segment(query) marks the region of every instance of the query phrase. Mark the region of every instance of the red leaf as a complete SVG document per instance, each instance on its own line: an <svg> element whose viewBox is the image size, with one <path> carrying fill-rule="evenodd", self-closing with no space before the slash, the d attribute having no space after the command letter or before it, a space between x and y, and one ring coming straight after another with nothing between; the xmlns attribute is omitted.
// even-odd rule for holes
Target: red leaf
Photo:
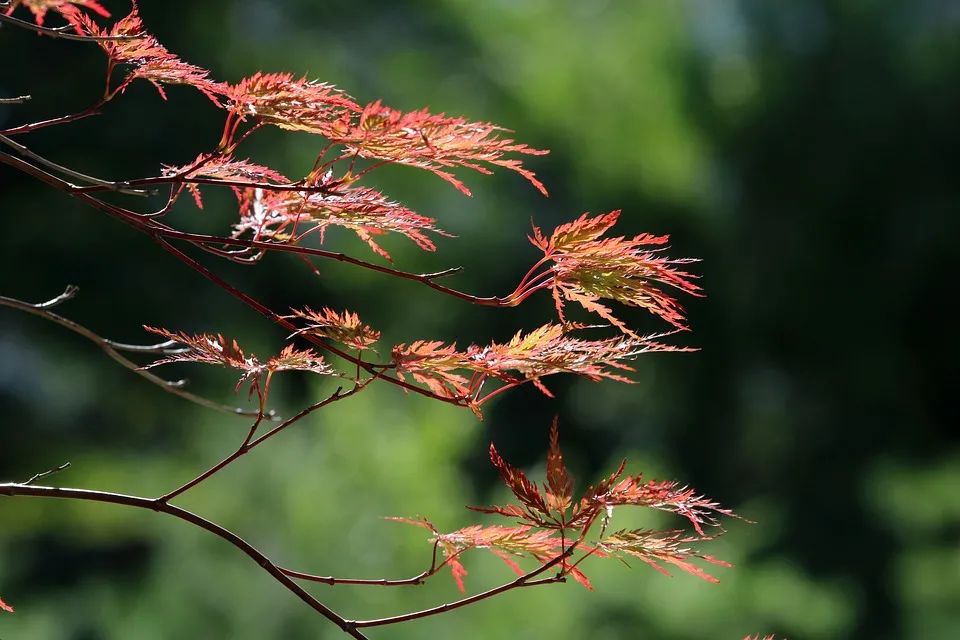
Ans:
<svg viewBox="0 0 960 640"><path fill-rule="evenodd" d="M14 613L14 608L12 607L6 603L1 599L0 600L0 610L10 613Z"/></svg>
<svg viewBox="0 0 960 640"><path fill-rule="evenodd" d="M259 183L266 187L272 184L286 184L290 182L288 178L271 168L253 163L248 160L236 160L229 156L220 156L212 158L205 154L201 154L190 164L182 166L163 165L162 176L181 176L185 178L208 178L227 181ZM188 182L187 187L193 196L198 208L203 208L199 185ZM234 186L234 191L243 203L244 191Z"/></svg>
<svg viewBox="0 0 960 640"><path fill-rule="evenodd" d="M564 570L566 574L572 577L580 584L587 589L592 591L594 589L590 581L585 574L582 573L578 568L570 566L565 568Z"/></svg>
<svg viewBox="0 0 960 640"><path fill-rule="evenodd" d="M358 122L341 136L330 136L332 140L345 144L344 157L357 156L413 166L428 170L452 184L465 194L470 196L470 191L449 169L457 167L469 168L484 174L492 173L487 165L499 166L515 171L525 178L546 196L546 189L530 170L524 169L520 160L504 157L510 153L533 155L544 155L548 151L535 149L499 135L504 129L490 123L471 122L463 118L431 113L426 109L406 113L388 107L377 101L364 107Z"/></svg>
<svg viewBox="0 0 960 640"><path fill-rule="evenodd" d="M572 490L572 481L565 466L559 444L558 429L558 418L554 417L550 433L550 444L547 457L547 485L548 491L547 500L551 508L564 513L570 505Z"/></svg>
<svg viewBox="0 0 960 640"><path fill-rule="evenodd" d="M461 593L465 592L465 587L463 579L468 573L463 564L455 557L450 557L448 560L452 575Z"/></svg>
<svg viewBox="0 0 960 640"><path fill-rule="evenodd" d="M228 340L221 335L201 334L194 335L145 326L146 330L181 345L181 349L171 352L163 358L142 368L147 369L165 364L181 362L189 362L224 366L243 371L237 387L250 380L256 390L260 377L267 373L294 370L304 371L324 375L337 375L336 371L326 363L323 357L309 349L300 350L288 345L277 355L262 363L254 354L246 354L235 340Z"/></svg>
<svg viewBox="0 0 960 640"><path fill-rule="evenodd" d="M523 576L525 572L523 570L506 552L495 549L490 550L498 557L519 576Z"/></svg>
<svg viewBox="0 0 960 640"><path fill-rule="evenodd" d="M306 320L307 326L299 330L297 334L305 333L314 336L328 338L360 350L368 349L379 340L381 333L362 323L358 314L347 311L339 313L325 306L321 311L316 311L306 306L303 310L294 310L294 316L289 316Z"/></svg>

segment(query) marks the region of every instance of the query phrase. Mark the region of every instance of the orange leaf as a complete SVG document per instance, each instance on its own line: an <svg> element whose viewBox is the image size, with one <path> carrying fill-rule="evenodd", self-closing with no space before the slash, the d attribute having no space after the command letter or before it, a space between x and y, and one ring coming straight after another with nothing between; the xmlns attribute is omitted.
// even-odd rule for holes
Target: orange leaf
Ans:
<svg viewBox="0 0 960 640"><path fill-rule="evenodd" d="M294 316L289 316L306 320L307 326L299 330L297 334L306 333L314 336L328 338L360 350L368 349L379 340L381 333L362 323L358 314L347 311L339 313L325 306L320 312L306 307L302 310L294 310Z"/></svg>
<svg viewBox="0 0 960 640"><path fill-rule="evenodd" d="M555 262L550 272L553 278L532 289L551 287L559 316L563 319L564 300L578 303L590 312L596 313L628 335L638 337L605 306L598 301L606 298L628 306L645 308L679 329L686 329L682 306L659 286L664 285L692 295L701 295L700 289L692 280L697 277L676 267L696 261L691 259L673 259L661 256L669 237L641 234L631 238L619 237L600 238L617 222L620 211L592 217L585 213L575 221L558 226L548 240L535 225L530 241L544 252L544 257Z"/></svg>

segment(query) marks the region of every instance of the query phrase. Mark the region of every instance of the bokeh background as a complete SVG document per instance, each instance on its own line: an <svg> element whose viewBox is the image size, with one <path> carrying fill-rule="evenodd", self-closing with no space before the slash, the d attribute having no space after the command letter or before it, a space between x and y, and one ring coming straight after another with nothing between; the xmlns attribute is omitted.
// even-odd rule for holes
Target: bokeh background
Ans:
<svg viewBox="0 0 960 640"><path fill-rule="evenodd" d="M424 107L501 123L552 154L529 162L552 190L548 200L511 172L464 176L475 195L469 199L427 173L401 167L378 170L371 181L459 236L426 255L401 239L383 241L401 268L416 271L464 265L451 284L480 294L507 293L537 254L525 239L531 217L547 228L581 213L623 208L622 232L672 233L674 255L697 256L708 299L688 300L696 354L656 354L640 360L634 386L555 378L556 401L524 388L495 401L481 424L464 411L379 387L318 414L182 499L182 504L236 530L281 562L326 574L398 578L419 572L429 559L422 531L382 520L380 516L425 514L449 530L474 521L462 505L505 500L484 452L492 439L515 464L542 470L548 425L559 414L568 461L583 487L627 455L634 469L691 483L757 523L733 523L709 551L736 564L716 585L608 561L585 565L597 589L588 595L576 584L524 590L440 617L370 632L371 638L739 638L758 631L796 638L960 638L960 447L957 440L955 278L960 127L960 6L947 0L758 2L444 1L426 2L210 0L200 3L141 3L145 22L172 51L231 82L257 70L289 70L337 84L363 102L379 98L403 110ZM232 548L171 518L105 505L0 499L0 593L18 612L0 617L0 639L333 638L341 635ZM244 422L187 404L117 367L85 340L38 318L0 307L0 479L22 479L68 460L74 467L51 482L150 495L170 489L231 450L245 430ZM132 230L4 167L0 171L3 249L0 253L0 294L40 302L74 283L82 293L59 312L119 341L146 341L143 324L232 335L262 354L276 349L285 336ZM325 304L357 310L392 342L424 337L484 341L537 325L551 314L546 293L511 311L474 308L415 285L328 263L314 277L297 261L273 255L255 269L213 262L218 272L275 306ZM24 137L34 149L79 170L115 179L155 174L161 163L183 164L217 143L222 115L189 88L171 88L169 103L139 82L97 118ZM0 29L0 95L34 94L29 105L0 107L0 127L78 110L96 99L104 62L96 47L47 39L6 27ZM448 574L423 587L402 589L311 587L329 605L353 617L395 614L457 597ZM301 176L320 145L310 136L264 131L243 148L243 154ZM202 214L184 199L170 221L194 229L223 230L235 215L229 194L211 195ZM284 414L330 391L307 378L278 377L272 398ZM190 377L193 390L234 403L232 374L194 367L165 371ZM512 575L495 557L467 557L472 592ZM370 258L350 233L331 233L327 245ZM629 316L643 328L660 328L651 318ZM104 3L122 16L124 2Z"/></svg>

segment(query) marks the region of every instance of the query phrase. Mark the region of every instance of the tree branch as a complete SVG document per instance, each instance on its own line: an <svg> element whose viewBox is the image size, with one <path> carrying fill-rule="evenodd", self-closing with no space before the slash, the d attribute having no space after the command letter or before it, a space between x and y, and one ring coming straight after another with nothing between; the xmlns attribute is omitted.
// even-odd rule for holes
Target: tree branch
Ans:
<svg viewBox="0 0 960 640"><path fill-rule="evenodd" d="M346 633L359 640L367 639L354 625L349 624L345 619L323 604L290 578L264 554L233 532L185 509L153 499L116 493L72 488L60 488L11 483L0 483L0 495L11 496L25 496L80 500L114 504L160 512L184 521L209 532L234 546L249 557L287 589L316 611L335 624Z"/></svg>
<svg viewBox="0 0 960 640"><path fill-rule="evenodd" d="M0 134L0 142L14 149L20 154L33 160L46 167L69 177L116 192L144 197L151 195L150 191L121 186L114 183L84 174L49 160L13 140L5 135Z"/></svg>
<svg viewBox="0 0 960 640"><path fill-rule="evenodd" d="M552 577L535 580L534 579L562 562L574 552L579 542L575 542L562 553L539 567L509 582L480 593L452 602L426 609L405 614L377 619L359 620L347 620L346 624L352 628L363 628L396 624L436 615L457 609L492 597L513 589L567 581L562 573Z"/></svg>

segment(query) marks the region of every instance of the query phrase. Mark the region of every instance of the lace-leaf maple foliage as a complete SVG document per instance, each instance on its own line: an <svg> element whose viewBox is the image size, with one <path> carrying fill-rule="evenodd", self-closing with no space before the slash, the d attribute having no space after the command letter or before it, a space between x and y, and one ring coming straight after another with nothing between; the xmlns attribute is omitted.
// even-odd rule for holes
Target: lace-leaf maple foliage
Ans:
<svg viewBox="0 0 960 640"><path fill-rule="evenodd" d="M546 234L535 224L529 240L543 253L509 294L501 297L477 297L437 282L460 268L419 275L323 248L329 227L351 229L382 261L392 259L381 239L390 234L402 236L424 251L435 252L438 239L453 237L436 223L360 181L384 164L400 164L430 172L470 195L458 172L465 169L484 175L499 167L517 173L546 196L546 188L520 158L548 153L517 141L502 126L421 110L404 112L375 101L364 104L332 85L283 72L256 72L233 83L214 80L208 70L179 59L146 30L135 2L129 14L105 27L98 22L111 16L96 0L14 0L3 4L2 20L29 29L28 21L11 17L19 7L31 12L37 33L93 43L108 57L103 96L82 112L0 130L0 141L21 157L0 151L0 161L140 231L196 272L287 332L286 341L273 357L260 358L219 333L197 333L144 326L164 343L139 346L111 342L49 310L74 296L75 287L46 303L32 304L0 296L0 304L37 315L86 336L115 360L166 390L203 405L254 418L238 449L190 480L156 498L32 485L33 481L60 469L38 474L25 483L0 483L0 495L68 498L111 503L163 513L210 531L252 558L287 589L354 638L365 638L361 630L444 613L516 588L573 580L593 588L580 566L587 558L639 559L665 575L672 568L711 582L717 581L702 565L730 566L698 549L717 535L722 517L736 517L732 511L680 484L625 474L625 464L575 498L573 480L564 463L556 419L550 432L545 483L539 485L504 460L492 443L489 458L516 500L511 504L470 509L510 520L505 524L473 524L445 534L426 518L394 518L428 530L434 551L432 566L414 578L395 580L322 577L281 567L235 534L171 503L183 494L317 410L356 395L376 381L470 410L482 419L482 407L503 393L528 383L552 398L544 378L567 373L592 381L632 382L633 362L647 352L693 351L664 340L688 328L677 294L701 295L687 260L666 257L667 235L608 236L620 213L584 214ZM456 343L417 335L377 352L382 334L353 311L301 306L280 314L193 258L187 251L200 251L235 263L254 264L269 252L293 254L315 270L312 260L331 259L421 285L472 304L512 308L540 290L551 290L557 317L506 339L458 348ZM137 79L150 82L165 101L168 87L182 85L201 91L225 116L218 146L186 163L159 163L159 175L120 181L102 180L53 163L11 138L97 114ZM330 609L295 581L396 586L419 584L447 566L462 592L467 571L461 556L475 549L489 550L517 574L517 578L494 589L431 609L380 619L351 620ZM297 180L237 153L238 147L261 127L310 133L322 140L313 165ZM145 370L176 363L206 364L240 372L237 388L247 384L257 410L232 410L179 390L182 381L167 381ZM236 197L236 219L219 235L201 235L174 228L163 219L186 190L202 210L204 189L230 189ZM280 371L337 379L338 389L284 420L269 410L269 385ZM644 507L672 513L688 521L693 530L608 530L615 511L622 507ZM664 333L641 334L614 315L610 303L645 309L670 325ZM101 192L149 196L155 187L169 187L164 206L141 212L100 197ZM569 318L565 305L571 301L610 324L590 327ZM50 11L67 20L63 28L43 26ZM119 352L157 356L140 365ZM527 572L519 564L524 557L538 564ZM0 611L14 612L0 599Z"/></svg>
<svg viewBox="0 0 960 640"><path fill-rule="evenodd" d="M489 450L491 463L518 502L505 505L467 507L475 511L505 517L513 521L513 525L473 525L443 534L426 518L391 518L428 529L433 534L429 541L442 549L458 587L463 591L467 571L460 559L467 550L484 549L495 554L520 576L526 575L512 557L528 556L542 565L554 557L559 558L558 577L570 576L586 588L593 590L591 582L578 567L586 558L638 558L664 575L670 575L665 564L715 584L719 580L693 562L697 560L723 567L732 567L729 563L699 552L694 545L715 539L715 535L707 535L705 528L720 530L719 516L737 517L732 511L688 488L671 481L644 481L641 474L624 476L625 460L612 475L585 490L579 501L572 499L573 481L565 465L559 443L558 422L555 418L551 426L545 483L540 486L528 479L524 472L505 461L491 442ZM626 506L646 507L674 513L688 520L695 531L632 529L606 533L616 508ZM587 540L597 522L599 529L593 542Z"/></svg>

